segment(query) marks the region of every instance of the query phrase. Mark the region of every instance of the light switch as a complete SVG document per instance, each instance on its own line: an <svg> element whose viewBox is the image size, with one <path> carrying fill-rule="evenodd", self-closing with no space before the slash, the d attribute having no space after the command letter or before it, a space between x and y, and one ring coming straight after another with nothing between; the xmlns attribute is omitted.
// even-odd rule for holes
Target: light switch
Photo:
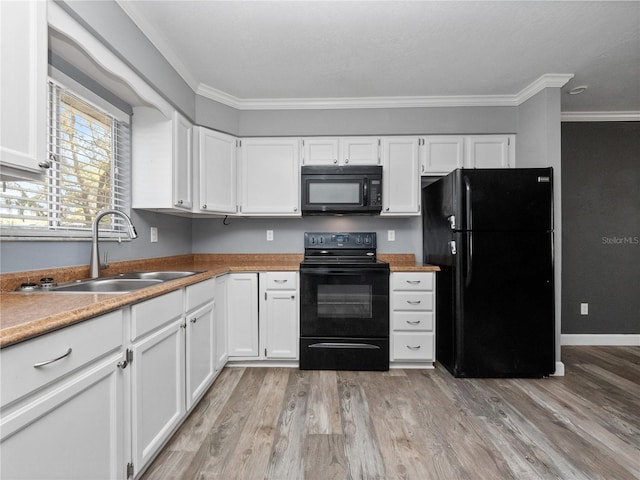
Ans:
<svg viewBox="0 0 640 480"><path fill-rule="evenodd" d="M269 241L273 241L274 237L274 231L272 230L267 230L266 233L266 240Z"/></svg>
<svg viewBox="0 0 640 480"><path fill-rule="evenodd" d="M388 230L388 241L395 241L395 230Z"/></svg>
<svg viewBox="0 0 640 480"><path fill-rule="evenodd" d="M150 242L153 243L157 243L158 241L158 228L156 227L150 227Z"/></svg>

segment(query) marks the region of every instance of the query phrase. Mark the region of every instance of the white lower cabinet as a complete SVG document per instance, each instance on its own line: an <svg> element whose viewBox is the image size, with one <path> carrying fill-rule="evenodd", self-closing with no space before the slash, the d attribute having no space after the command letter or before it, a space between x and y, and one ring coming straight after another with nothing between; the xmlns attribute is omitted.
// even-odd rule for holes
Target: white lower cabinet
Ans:
<svg viewBox="0 0 640 480"><path fill-rule="evenodd" d="M132 439L134 474L138 473L153 457L182 419L185 413L185 329L183 291L179 290L135 305L131 309L133 331L138 338L131 346L132 354L131 370L132 380ZM142 331L134 329L137 324L149 325L151 327Z"/></svg>
<svg viewBox="0 0 640 480"><path fill-rule="evenodd" d="M258 296L258 273L232 273L227 276L228 351L230 359L248 357L259 357L259 345Z"/></svg>
<svg viewBox="0 0 640 480"><path fill-rule="evenodd" d="M215 290L215 278L187 288L186 341L186 409L191 409L205 392L215 377L217 356L216 349L216 325L217 319L215 302L213 298ZM202 293L211 292L199 299L197 293L190 295L193 289L201 289Z"/></svg>
<svg viewBox="0 0 640 480"><path fill-rule="evenodd" d="M426 364L432 364L435 360L435 274L431 272L392 272L390 281L391 337L390 360L397 363L420 363L422 367Z"/></svg>
<svg viewBox="0 0 640 480"><path fill-rule="evenodd" d="M29 341L0 350L3 387L2 415L0 421L2 459L0 477L6 479L126 479L130 431L125 389L129 372L122 368L123 311L116 311ZM97 335L88 335L87 331L94 331Z"/></svg>
<svg viewBox="0 0 640 480"><path fill-rule="evenodd" d="M298 359L299 331L299 305L298 276L297 272L266 272L260 274L260 296L261 300L260 317L260 324L263 332L264 344L264 356L268 359L288 359L293 360Z"/></svg>

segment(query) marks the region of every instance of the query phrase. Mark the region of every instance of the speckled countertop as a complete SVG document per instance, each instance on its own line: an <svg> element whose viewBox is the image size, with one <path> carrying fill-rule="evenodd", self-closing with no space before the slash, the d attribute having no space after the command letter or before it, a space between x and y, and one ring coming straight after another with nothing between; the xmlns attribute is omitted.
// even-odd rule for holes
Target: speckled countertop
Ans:
<svg viewBox="0 0 640 480"><path fill-rule="evenodd" d="M59 283L89 277L88 266L4 274L0 275L0 348L5 347L128 305L161 295L188 285L230 272L297 271L303 256L299 254L197 254L115 263L102 272L104 276L130 271L161 270L185 270L202 272L195 275L130 292L102 294L80 293L18 293L13 291L25 280L36 281L43 277L52 277ZM389 262L391 271L439 271L438 267L416 264L414 255L409 254L378 254L379 259Z"/></svg>

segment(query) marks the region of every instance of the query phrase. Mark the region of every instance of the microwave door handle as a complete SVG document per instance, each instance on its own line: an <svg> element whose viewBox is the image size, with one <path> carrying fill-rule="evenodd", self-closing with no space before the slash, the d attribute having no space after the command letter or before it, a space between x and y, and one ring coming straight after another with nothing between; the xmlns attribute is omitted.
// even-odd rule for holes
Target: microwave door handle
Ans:
<svg viewBox="0 0 640 480"><path fill-rule="evenodd" d="M363 183L363 205L365 206L369 205L368 196L368 186L369 182L368 178L364 178Z"/></svg>

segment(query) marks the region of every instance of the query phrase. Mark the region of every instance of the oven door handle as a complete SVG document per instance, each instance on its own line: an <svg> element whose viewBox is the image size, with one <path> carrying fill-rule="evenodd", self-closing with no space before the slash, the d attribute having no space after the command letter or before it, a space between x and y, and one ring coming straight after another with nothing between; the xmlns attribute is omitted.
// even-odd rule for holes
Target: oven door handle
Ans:
<svg viewBox="0 0 640 480"><path fill-rule="evenodd" d="M338 349L342 348L361 349L380 349L380 347L376 345L361 343L349 343L327 342L321 342L308 345L309 348L321 348Z"/></svg>
<svg viewBox="0 0 640 480"><path fill-rule="evenodd" d="M314 268L309 270L305 269L300 269L300 273L306 275L321 275L323 276L332 275L359 276L363 274L378 273L377 271L372 269L348 268L341 269L331 268Z"/></svg>

